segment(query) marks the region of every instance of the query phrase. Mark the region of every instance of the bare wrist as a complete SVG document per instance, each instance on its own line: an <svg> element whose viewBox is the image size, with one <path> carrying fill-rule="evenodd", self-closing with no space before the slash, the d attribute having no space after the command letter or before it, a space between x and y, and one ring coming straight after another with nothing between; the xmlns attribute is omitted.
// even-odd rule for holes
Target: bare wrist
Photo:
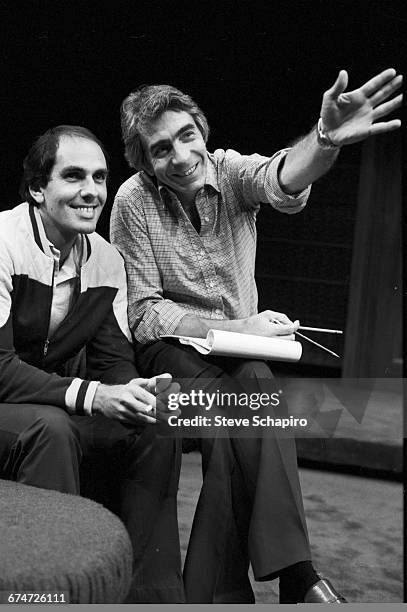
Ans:
<svg viewBox="0 0 407 612"><path fill-rule="evenodd" d="M247 326L248 319L246 318L242 319L235 320L236 333L245 333Z"/></svg>
<svg viewBox="0 0 407 612"><path fill-rule="evenodd" d="M97 387L93 400L92 405L92 414L98 414L102 413L102 407L104 402L105 392L106 385L100 383Z"/></svg>

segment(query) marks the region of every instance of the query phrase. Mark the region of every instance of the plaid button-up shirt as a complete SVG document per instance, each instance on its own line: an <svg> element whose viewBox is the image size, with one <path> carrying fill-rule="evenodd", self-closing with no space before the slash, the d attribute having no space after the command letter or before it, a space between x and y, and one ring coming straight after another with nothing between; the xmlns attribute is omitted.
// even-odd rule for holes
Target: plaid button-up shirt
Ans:
<svg viewBox="0 0 407 612"><path fill-rule="evenodd" d="M133 175L121 186L116 196L111 215L111 240L124 257L128 281L128 312L130 326L137 340L145 344L165 334L172 334L183 317L188 313L207 319L238 319L250 316L257 313L257 291L254 277L256 246L256 216L261 203L269 202L274 208L287 213L296 213L306 205L310 187L295 196L289 196L282 191L277 178L278 167L287 149L270 158L257 155L244 156L232 150L216 150L214 154L208 154L207 172L205 185L197 194L195 200L202 228L198 234L174 193L142 172Z"/></svg>

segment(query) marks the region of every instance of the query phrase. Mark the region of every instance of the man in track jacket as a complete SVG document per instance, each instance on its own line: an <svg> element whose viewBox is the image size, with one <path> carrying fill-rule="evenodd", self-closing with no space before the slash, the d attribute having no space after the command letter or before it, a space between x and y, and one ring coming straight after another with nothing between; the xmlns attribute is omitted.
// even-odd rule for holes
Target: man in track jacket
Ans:
<svg viewBox="0 0 407 612"><path fill-rule="evenodd" d="M164 415L166 396L180 388L165 373L160 380L139 378L134 363L134 353L127 321L127 294L125 269L119 252L94 231L106 199L107 161L102 145L88 129L74 126L59 126L49 130L35 141L24 162L24 174L21 194L27 201L0 214L0 477L68 493L90 495L107 504L121 516L128 529L134 549L135 573L128 602L181 601L183 596L180 572L170 569L180 565L180 558L172 559L180 548L173 543L178 541L175 507L178 477L174 472L174 458L179 441L157 435L154 423Z"/></svg>

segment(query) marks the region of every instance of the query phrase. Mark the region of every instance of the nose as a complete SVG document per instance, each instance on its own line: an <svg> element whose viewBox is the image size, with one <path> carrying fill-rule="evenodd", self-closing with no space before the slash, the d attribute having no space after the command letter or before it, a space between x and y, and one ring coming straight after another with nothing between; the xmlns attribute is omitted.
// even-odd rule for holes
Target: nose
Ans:
<svg viewBox="0 0 407 612"><path fill-rule="evenodd" d="M91 203L98 195L96 184L92 177L89 177L83 181L81 186L80 195L82 199L88 203Z"/></svg>
<svg viewBox="0 0 407 612"><path fill-rule="evenodd" d="M179 165L187 163L190 155L189 146L185 143L177 143L173 149L173 156L172 161L174 165Z"/></svg>

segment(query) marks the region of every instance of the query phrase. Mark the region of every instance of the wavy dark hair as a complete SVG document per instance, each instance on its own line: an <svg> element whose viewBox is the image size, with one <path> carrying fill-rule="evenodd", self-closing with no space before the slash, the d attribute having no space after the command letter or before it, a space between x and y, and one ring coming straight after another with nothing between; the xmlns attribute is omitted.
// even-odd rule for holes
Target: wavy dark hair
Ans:
<svg viewBox="0 0 407 612"><path fill-rule="evenodd" d="M108 156L104 147L100 140L88 129L80 126L63 125L59 125L48 130L36 139L30 148L23 162L23 176L21 181L19 193L24 200L34 205L39 206L30 193L30 188L36 190L47 185L56 160L56 155L61 137L65 136L81 138L93 141L100 146L104 154L107 165L108 163Z"/></svg>
<svg viewBox="0 0 407 612"><path fill-rule="evenodd" d="M147 165L141 139L144 130L163 113L168 110L177 111L184 111L191 114L206 143L209 135L209 128L207 120L203 112L189 95L183 93L171 85L142 85L125 98L121 106L121 119L122 135L125 147L125 157L131 167L138 171L147 168Z"/></svg>

